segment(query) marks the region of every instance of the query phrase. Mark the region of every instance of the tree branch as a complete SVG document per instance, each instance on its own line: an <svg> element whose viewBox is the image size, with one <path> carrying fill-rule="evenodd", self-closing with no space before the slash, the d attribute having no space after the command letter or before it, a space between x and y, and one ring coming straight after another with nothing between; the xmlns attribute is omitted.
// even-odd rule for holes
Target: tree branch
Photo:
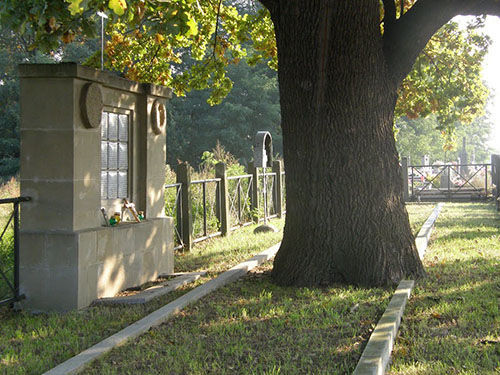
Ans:
<svg viewBox="0 0 500 375"><path fill-rule="evenodd" d="M274 13L277 9L279 6L279 4L280 0L258 0L260 3L272 13Z"/></svg>
<svg viewBox="0 0 500 375"><path fill-rule="evenodd" d="M384 10L384 29L392 24L396 21L396 9L395 0L383 0Z"/></svg>
<svg viewBox="0 0 500 375"><path fill-rule="evenodd" d="M416 4L390 26L384 29L384 49L387 66L394 84L399 85L409 72L418 56L434 33L441 27L455 16L460 15L481 15L485 14L500 15L500 0L418 0ZM390 0L384 0L384 4Z"/></svg>

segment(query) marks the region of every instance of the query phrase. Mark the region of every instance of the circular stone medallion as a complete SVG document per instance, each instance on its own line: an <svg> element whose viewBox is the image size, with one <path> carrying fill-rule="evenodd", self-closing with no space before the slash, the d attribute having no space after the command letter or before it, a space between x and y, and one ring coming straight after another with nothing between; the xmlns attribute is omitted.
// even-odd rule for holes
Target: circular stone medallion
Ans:
<svg viewBox="0 0 500 375"><path fill-rule="evenodd" d="M100 84L94 83L89 83L85 85L82 91L81 104L81 111L84 122L84 125L88 128L99 128L101 121L101 116L103 108L103 100L101 88Z"/></svg>

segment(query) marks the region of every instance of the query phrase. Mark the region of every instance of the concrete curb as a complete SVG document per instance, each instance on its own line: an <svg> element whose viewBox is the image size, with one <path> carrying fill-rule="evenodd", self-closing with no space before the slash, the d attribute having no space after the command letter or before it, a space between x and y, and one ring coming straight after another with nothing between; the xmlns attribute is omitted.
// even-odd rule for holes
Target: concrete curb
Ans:
<svg viewBox="0 0 500 375"><path fill-rule="evenodd" d="M374 330L364 351L354 371L354 375L376 374L381 375L385 373L385 369L389 361L392 350L404 310L414 284L414 280L402 280L394 294L389 304Z"/></svg>
<svg viewBox="0 0 500 375"><path fill-rule="evenodd" d="M374 330L352 375L383 375L389 362L391 354L400 324L407 302L416 283L412 280L401 281L392 298L389 304ZM443 206L443 203L439 203L423 225L416 238L416 245L421 259L423 258L436 220Z"/></svg>
<svg viewBox="0 0 500 375"><path fill-rule="evenodd" d="M94 360L108 352L114 348L125 344L130 340L137 337L146 332L151 328L161 324L180 311L189 304L203 297L213 291L243 276L249 271L262 263L271 259L277 252L281 243L278 243L265 251L223 273L216 278L211 280L187 293L122 330L73 357L45 373L47 375L77 374L81 371Z"/></svg>
<svg viewBox="0 0 500 375"><path fill-rule="evenodd" d="M141 304L144 304L154 299L169 293L197 280L202 276L206 275L206 271L202 272L195 272L183 274L178 276L173 279L146 289L134 295L128 296L99 298L101 299L94 300L93 305Z"/></svg>
<svg viewBox="0 0 500 375"><path fill-rule="evenodd" d="M435 223L444 204L445 203L438 203L432 213L428 218L417 235L415 241L417 249L419 253L420 259L423 259Z"/></svg>

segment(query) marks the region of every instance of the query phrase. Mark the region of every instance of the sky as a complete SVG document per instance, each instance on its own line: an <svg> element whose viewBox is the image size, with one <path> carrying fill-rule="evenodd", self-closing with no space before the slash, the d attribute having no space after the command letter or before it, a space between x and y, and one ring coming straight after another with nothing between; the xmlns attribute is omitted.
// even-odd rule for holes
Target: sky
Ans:
<svg viewBox="0 0 500 375"><path fill-rule="evenodd" d="M496 94L488 104L487 110L491 113L491 119L494 125L490 145L494 151L500 153L500 17L487 17L485 31L492 39L492 44L489 48L488 54L485 59L483 67L483 77L489 87L492 94Z"/></svg>

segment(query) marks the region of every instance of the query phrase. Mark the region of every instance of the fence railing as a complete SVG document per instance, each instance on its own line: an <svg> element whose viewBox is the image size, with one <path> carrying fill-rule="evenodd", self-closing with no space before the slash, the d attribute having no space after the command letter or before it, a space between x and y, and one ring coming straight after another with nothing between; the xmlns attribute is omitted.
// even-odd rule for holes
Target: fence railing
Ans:
<svg viewBox="0 0 500 375"><path fill-rule="evenodd" d="M404 158L402 161L402 175L404 186L404 195L405 200L480 200L490 198L493 190L492 177L492 164L480 163L482 164L457 164L435 165L416 165L408 166L407 162Z"/></svg>
<svg viewBox="0 0 500 375"><path fill-rule="evenodd" d="M252 224L253 223L252 210L252 192L253 174L245 174L247 175L233 176L228 177L229 185L228 184L229 210L231 226L229 230L234 230L240 227Z"/></svg>
<svg viewBox="0 0 500 375"><path fill-rule="evenodd" d="M215 236L224 235L237 229L263 220L263 208L267 207L267 218L281 217L285 214L284 207L284 174L280 161L274 161L272 170L266 169L266 195L263 194L263 170L255 168L250 163L247 174L238 176L227 176L226 166L222 163L217 164L215 178L191 181L190 167L187 163L179 164L177 172L177 183L165 185L165 211L167 215L176 218L176 227L174 233L175 250L190 250L193 244ZM267 201L264 205L264 196Z"/></svg>
<svg viewBox="0 0 500 375"><path fill-rule="evenodd" d="M0 208L13 207L10 213L7 208L7 215L0 215L0 306L13 303L24 298L19 291L19 217L20 203L31 200L27 197L20 197L16 198L0 199Z"/></svg>

